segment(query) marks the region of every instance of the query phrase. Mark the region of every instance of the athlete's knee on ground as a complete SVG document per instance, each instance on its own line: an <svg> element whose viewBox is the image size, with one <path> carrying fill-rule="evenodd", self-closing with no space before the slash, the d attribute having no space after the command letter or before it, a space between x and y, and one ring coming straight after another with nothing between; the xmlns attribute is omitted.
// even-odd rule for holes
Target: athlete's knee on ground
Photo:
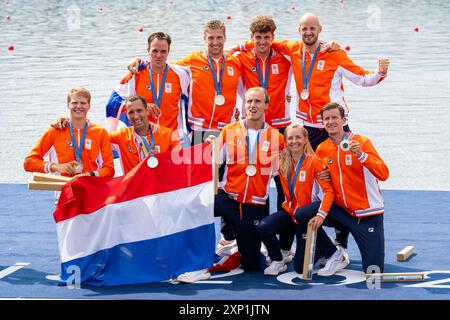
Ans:
<svg viewBox="0 0 450 320"><path fill-rule="evenodd" d="M272 234L273 232L271 229L269 224L267 224L263 219L257 226L256 228L259 235L262 239L265 235Z"/></svg>

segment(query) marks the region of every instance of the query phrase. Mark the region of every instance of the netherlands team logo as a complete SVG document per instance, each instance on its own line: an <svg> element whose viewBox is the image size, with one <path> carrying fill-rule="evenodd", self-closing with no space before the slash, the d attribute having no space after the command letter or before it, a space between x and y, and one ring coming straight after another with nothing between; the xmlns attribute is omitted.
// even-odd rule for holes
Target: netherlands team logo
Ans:
<svg viewBox="0 0 450 320"><path fill-rule="evenodd" d="M325 61L323 60L319 60L317 63L317 70L323 71L322 70L324 69Z"/></svg>
<svg viewBox="0 0 450 320"><path fill-rule="evenodd" d="M279 73L278 64L272 64L271 67L272 74L277 74Z"/></svg>

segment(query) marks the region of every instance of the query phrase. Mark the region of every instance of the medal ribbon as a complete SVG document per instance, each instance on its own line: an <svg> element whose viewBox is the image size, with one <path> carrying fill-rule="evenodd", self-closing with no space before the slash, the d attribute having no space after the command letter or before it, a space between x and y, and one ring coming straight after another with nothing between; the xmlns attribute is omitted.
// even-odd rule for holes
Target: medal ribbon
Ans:
<svg viewBox="0 0 450 320"><path fill-rule="evenodd" d="M343 136L343 140L348 140L348 135L346 131L344 131Z"/></svg>
<svg viewBox="0 0 450 320"><path fill-rule="evenodd" d="M159 92L157 95L155 84L153 80L152 73L150 66L148 68L148 72L150 80L152 94L153 100L155 104L159 109L161 104L167 75L168 71L168 67L166 63L161 83L159 90Z"/></svg>
<svg viewBox="0 0 450 320"><path fill-rule="evenodd" d="M266 89L267 89L268 85L268 81L269 77L270 66L271 52L270 52L268 57L268 61L266 70L265 71L265 77L263 80L261 69L260 69L258 61L258 57L256 55L256 70L258 75L260 86ZM261 62L264 64L264 61Z"/></svg>
<svg viewBox="0 0 450 320"><path fill-rule="evenodd" d="M245 122L245 127L247 130L246 135L246 139L248 158L249 164L251 165L255 164L254 159L255 161L255 155L258 147L260 135L261 130L264 128L264 122L262 125L261 129L259 130L258 131L256 142L253 147L253 149L251 145L250 146L249 129L247 128L247 124Z"/></svg>
<svg viewBox="0 0 450 320"><path fill-rule="evenodd" d="M153 131L150 125L150 134L151 146L150 146L146 137L145 136L141 136L142 141L145 148L146 153L149 154L151 150L155 150L155 143L154 138ZM150 154L151 158L152 157L156 156L154 154Z"/></svg>
<svg viewBox="0 0 450 320"><path fill-rule="evenodd" d="M74 152L76 160L76 161L81 163L81 157L84 146L84 144L86 136L88 124L87 125L87 121L84 126L82 135L79 146L78 148L73 131L73 127L71 121L70 123L70 120L68 124L71 137L72 145Z"/></svg>
<svg viewBox="0 0 450 320"><path fill-rule="evenodd" d="M221 95L222 85L222 80L224 72L225 62L225 53L223 56L222 66L219 80L217 80L216 76L216 72L210 56L209 57L209 54L207 55L209 64L213 79L215 88L217 95Z"/></svg>
<svg viewBox="0 0 450 320"><path fill-rule="evenodd" d="M304 156L303 154L296 166L294 175L292 181L290 176L288 176L288 186L290 194L290 200L292 201L296 183L297 177L300 171L300 169L305 158L305 154Z"/></svg>
<svg viewBox="0 0 450 320"><path fill-rule="evenodd" d="M306 50L305 45L303 48L302 59L301 63L302 67L302 77L303 89L304 89L308 90L309 82L314 66L317 55L320 50L320 44L315 51L308 71L308 76L306 76L306 69L305 71L306 65L306 59L305 54L306 56Z"/></svg>

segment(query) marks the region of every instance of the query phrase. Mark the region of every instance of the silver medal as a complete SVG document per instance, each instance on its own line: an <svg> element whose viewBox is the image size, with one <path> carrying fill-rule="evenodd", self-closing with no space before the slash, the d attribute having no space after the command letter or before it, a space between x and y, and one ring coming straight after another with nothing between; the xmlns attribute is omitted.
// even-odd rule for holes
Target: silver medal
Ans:
<svg viewBox="0 0 450 320"><path fill-rule="evenodd" d="M225 97L222 95L217 95L214 100L215 104L219 106L223 105L225 102Z"/></svg>
<svg viewBox="0 0 450 320"><path fill-rule="evenodd" d="M253 176L257 173L257 169L256 166L252 165L248 165L245 170L246 174L251 177L252 176Z"/></svg>
<svg viewBox="0 0 450 320"><path fill-rule="evenodd" d="M152 156L147 160L147 164L150 168L154 168L158 166L158 159L156 157Z"/></svg>
<svg viewBox="0 0 450 320"><path fill-rule="evenodd" d="M77 173L82 173L83 169L83 167L82 163L78 162L75 167L76 174Z"/></svg>
<svg viewBox="0 0 450 320"><path fill-rule="evenodd" d="M349 151L350 149L350 141L346 140L342 140L344 141L341 141L340 145L340 149L344 151Z"/></svg>
<svg viewBox="0 0 450 320"><path fill-rule="evenodd" d="M301 96L300 94L302 100L307 100L309 96L309 91L307 89L303 89L301 92Z"/></svg>

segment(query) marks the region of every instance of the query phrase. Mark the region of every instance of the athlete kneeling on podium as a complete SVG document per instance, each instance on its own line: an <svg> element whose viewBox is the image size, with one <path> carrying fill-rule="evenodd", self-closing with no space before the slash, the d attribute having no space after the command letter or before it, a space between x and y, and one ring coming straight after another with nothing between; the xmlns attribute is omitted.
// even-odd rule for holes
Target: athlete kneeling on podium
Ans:
<svg viewBox="0 0 450 320"><path fill-rule="evenodd" d="M294 269L301 273L305 247L305 240L302 236L305 230L299 229L297 219L294 215L298 215L298 209L302 208L302 214L298 219L308 221L313 218L319 240L316 249L317 257L330 258L338 249L320 226L326 219L334 198L332 187L329 181L319 178L325 167L322 162L315 154L309 142L307 129L296 123L288 126L284 133L286 147L280 155L280 163L279 174L286 199L281 210L263 219L258 227L261 239L267 248L272 263L264 271L264 275L276 275L287 270L285 257L280 250L280 241L275 237L286 229L293 228L297 236L297 247L294 259ZM346 256L339 267L341 269L348 265L349 260ZM324 194L322 201L318 200L320 188Z"/></svg>
<svg viewBox="0 0 450 320"><path fill-rule="evenodd" d="M379 188L378 181L386 181L389 175L388 167L378 154L372 143L367 137L349 132L344 132L343 125L346 121L344 108L336 103L328 103L321 110L322 121L329 137L317 147L316 154L330 170L331 181L335 198L329 216L331 225L338 223L348 229L353 236L361 252L363 271L367 272L369 267L378 267L381 273L384 269L384 228L383 224L384 202ZM336 272L342 258L339 252L330 258L324 268L317 273L324 276L332 275ZM350 148L347 152L341 149L340 145L343 140L349 140ZM304 226L306 231L306 221L299 221L299 224Z"/></svg>
<svg viewBox="0 0 450 320"><path fill-rule="evenodd" d="M236 239L239 252L241 256L241 267L246 271L256 271L261 269L264 259L260 253L261 241L256 227L264 216L264 208L268 195L268 186L271 176L276 173L278 153L284 148L284 140L282 135L275 129L269 126L264 120L264 113L268 107L269 97L266 90L260 87L255 87L248 90L245 95L245 106L246 118L224 127L219 136L220 159L225 165L224 176L219 186L219 191L215 198L214 209L214 215L225 217L232 225L236 233ZM205 269L184 274L176 279L181 282L192 282L209 278L209 274ZM206 140L211 142L215 138L211 136Z"/></svg>

